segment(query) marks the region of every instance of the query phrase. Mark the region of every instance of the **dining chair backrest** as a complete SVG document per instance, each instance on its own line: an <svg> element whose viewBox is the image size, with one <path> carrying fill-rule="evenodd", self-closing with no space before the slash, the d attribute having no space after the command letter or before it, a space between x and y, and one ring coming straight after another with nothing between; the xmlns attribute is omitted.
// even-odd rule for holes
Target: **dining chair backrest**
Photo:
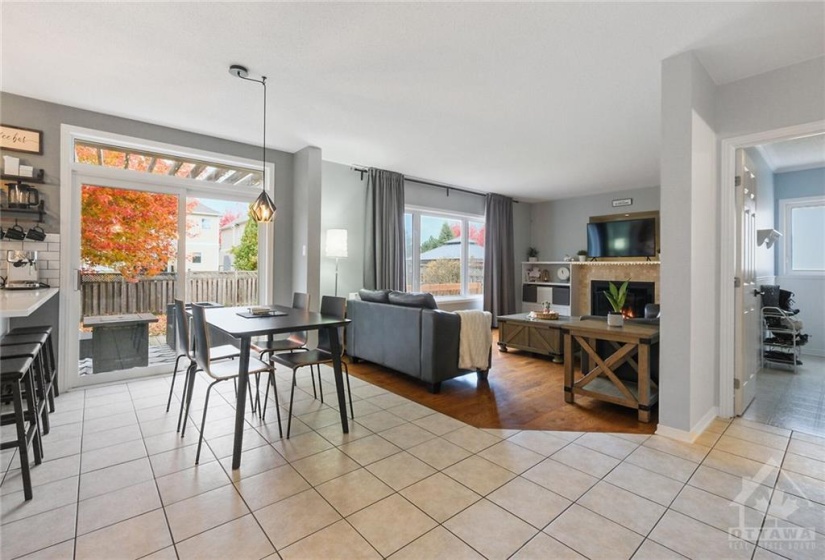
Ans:
<svg viewBox="0 0 825 560"><path fill-rule="evenodd" d="M326 316L330 316L343 319L345 318L346 302L346 298L342 297L326 296L322 296L320 313ZM331 346L328 333L326 329L320 329L318 335L318 349L331 353ZM342 340L340 334L343 329L339 329L339 341Z"/></svg>
<svg viewBox="0 0 825 560"><path fill-rule="evenodd" d="M174 316L175 322L175 329L176 349L177 355L185 355L191 359L193 356L191 351L189 330L188 325L188 318L186 314L185 305L183 301L179 299L175 299L175 312Z"/></svg>
<svg viewBox="0 0 825 560"><path fill-rule="evenodd" d="M209 364L210 361L209 352L210 347L209 334L205 317L205 307L198 304L193 303L191 308L194 337L194 353L196 362L199 368L208 374L211 374Z"/></svg>
<svg viewBox="0 0 825 560"><path fill-rule="evenodd" d="M306 311L309 309L310 301L310 297L309 293L293 292L292 308ZM289 340L306 346L307 340L307 331L298 331L300 332L291 333L288 337Z"/></svg>

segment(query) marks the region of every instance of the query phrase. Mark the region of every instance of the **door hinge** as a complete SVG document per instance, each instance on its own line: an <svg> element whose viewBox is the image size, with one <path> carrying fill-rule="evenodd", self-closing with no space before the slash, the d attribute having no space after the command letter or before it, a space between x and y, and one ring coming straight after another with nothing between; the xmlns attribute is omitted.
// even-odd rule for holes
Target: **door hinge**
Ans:
<svg viewBox="0 0 825 560"><path fill-rule="evenodd" d="M740 380L738 379L734 379L734 389L739 389L740 387Z"/></svg>
<svg viewBox="0 0 825 560"><path fill-rule="evenodd" d="M737 276L738 277L734 277L734 287L737 288L741 287L741 279Z"/></svg>
<svg viewBox="0 0 825 560"><path fill-rule="evenodd" d="M742 180L741 176L737 176L739 175L735 176L735 182L734 186L737 187L741 186L742 182Z"/></svg>

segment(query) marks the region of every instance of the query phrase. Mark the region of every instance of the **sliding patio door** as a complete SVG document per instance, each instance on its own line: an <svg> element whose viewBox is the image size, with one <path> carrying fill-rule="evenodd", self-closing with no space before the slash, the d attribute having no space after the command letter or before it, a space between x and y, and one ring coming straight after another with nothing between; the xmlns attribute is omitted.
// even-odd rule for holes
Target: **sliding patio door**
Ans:
<svg viewBox="0 0 825 560"><path fill-rule="evenodd" d="M180 268L186 254L186 198L183 192L153 189L144 185L129 185L114 181L102 181L79 177L74 186L73 198L78 201L75 237L77 243L71 266L77 271L70 326L68 334L77 360L77 385L109 382L171 371L177 355L174 340L174 299L184 291L181 287L186 272Z"/></svg>
<svg viewBox="0 0 825 560"><path fill-rule="evenodd" d="M263 186L271 191L272 166L267 166L267 181L256 162L68 127L63 129L64 184L70 185L61 196L61 259L60 356L64 364L65 387L82 386L171 372L177 358L174 311L174 300L214 302L223 305L247 305L270 303L272 290L268 262L274 240L272 225L260 225L248 219L248 208Z"/></svg>

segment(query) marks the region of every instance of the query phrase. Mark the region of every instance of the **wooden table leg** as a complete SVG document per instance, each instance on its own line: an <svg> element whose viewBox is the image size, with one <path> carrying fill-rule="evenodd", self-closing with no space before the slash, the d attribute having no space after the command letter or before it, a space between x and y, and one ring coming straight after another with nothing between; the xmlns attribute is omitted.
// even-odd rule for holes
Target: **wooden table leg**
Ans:
<svg viewBox="0 0 825 560"><path fill-rule="evenodd" d="M650 345L642 343L638 345L638 398L639 404L638 417L639 421L646 423L650 421Z"/></svg>
<svg viewBox="0 0 825 560"><path fill-rule="evenodd" d="M565 390L564 398L566 403L574 403L573 386L574 360L573 352L572 335L568 332L564 332L564 392Z"/></svg>

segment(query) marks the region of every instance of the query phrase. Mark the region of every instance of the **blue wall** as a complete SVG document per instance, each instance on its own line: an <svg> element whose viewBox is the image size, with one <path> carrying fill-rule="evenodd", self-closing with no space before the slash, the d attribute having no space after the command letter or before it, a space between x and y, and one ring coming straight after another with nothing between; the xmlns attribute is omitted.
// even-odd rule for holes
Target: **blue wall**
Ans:
<svg viewBox="0 0 825 560"><path fill-rule="evenodd" d="M796 198L816 196L825 196L825 167L800 171L780 173L774 175L774 185L775 213L776 223L779 223L779 203L780 199Z"/></svg>

